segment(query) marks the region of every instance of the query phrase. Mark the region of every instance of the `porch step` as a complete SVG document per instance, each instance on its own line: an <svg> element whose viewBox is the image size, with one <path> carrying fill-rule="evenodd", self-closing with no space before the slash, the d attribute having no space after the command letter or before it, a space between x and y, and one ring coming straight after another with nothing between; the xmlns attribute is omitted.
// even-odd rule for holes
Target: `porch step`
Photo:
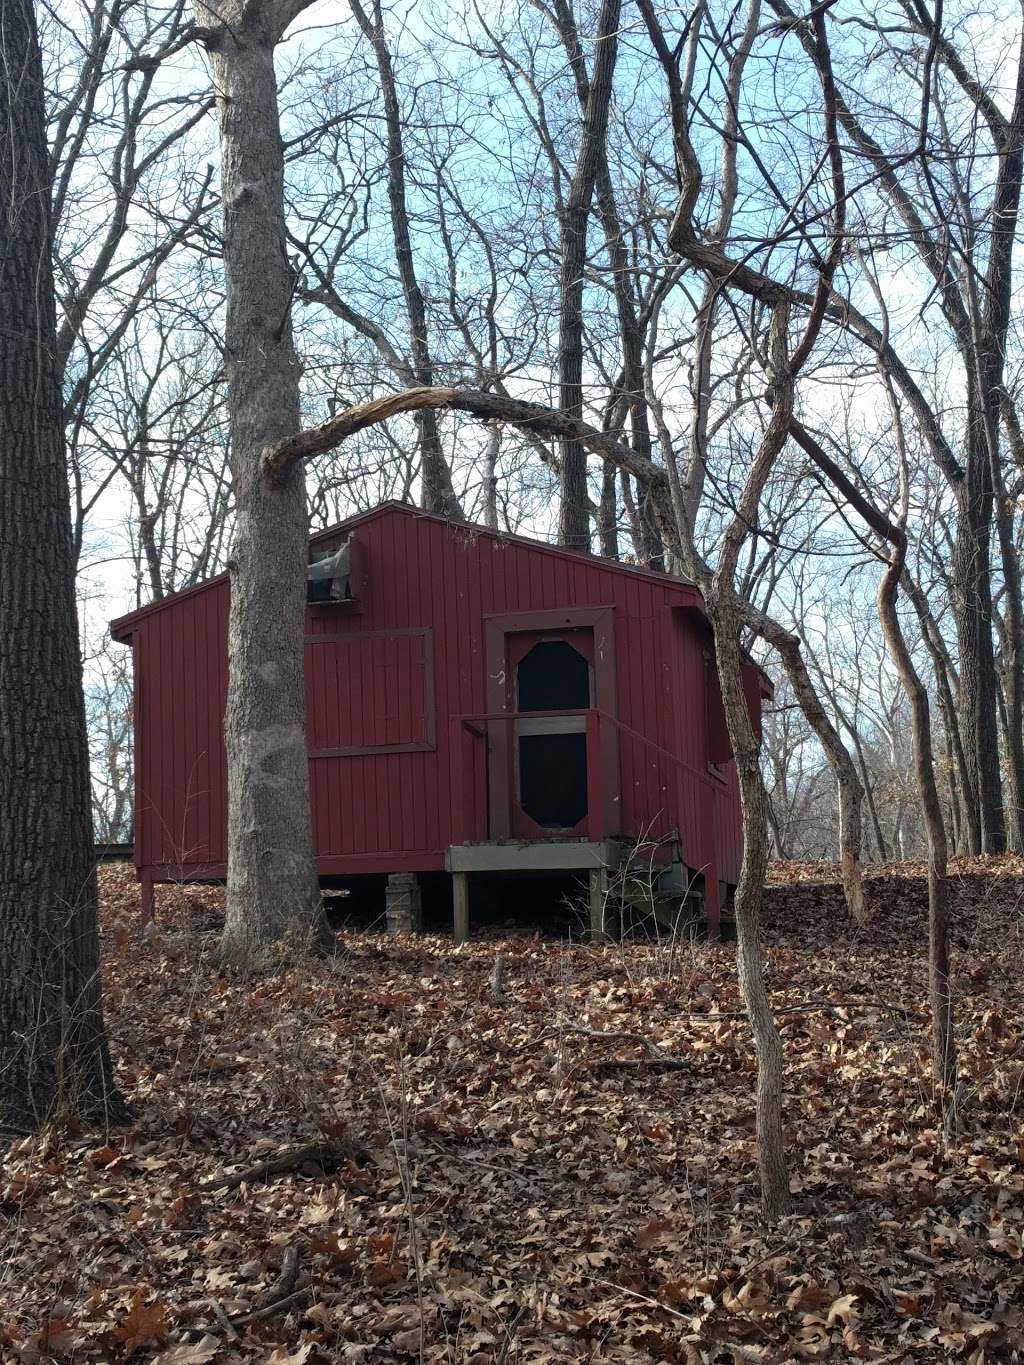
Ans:
<svg viewBox="0 0 1024 1365"><path fill-rule="evenodd" d="M496 841L450 846L445 852L445 869L452 873L533 872L552 872L577 870L614 869L620 864L629 845L628 841L609 839L601 841L565 840Z"/></svg>

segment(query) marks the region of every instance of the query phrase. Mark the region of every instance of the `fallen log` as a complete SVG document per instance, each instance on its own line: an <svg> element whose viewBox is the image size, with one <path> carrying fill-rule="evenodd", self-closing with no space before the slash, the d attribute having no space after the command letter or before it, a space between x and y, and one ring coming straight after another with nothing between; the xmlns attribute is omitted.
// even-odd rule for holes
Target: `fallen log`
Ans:
<svg viewBox="0 0 1024 1365"><path fill-rule="evenodd" d="M362 1167L369 1163L369 1152L353 1143L319 1142L294 1148L237 1172L222 1175L202 1183L199 1188L205 1192L227 1192L237 1189L242 1185L267 1181L277 1175L308 1168L308 1174L333 1174L350 1161Z"/></svg>

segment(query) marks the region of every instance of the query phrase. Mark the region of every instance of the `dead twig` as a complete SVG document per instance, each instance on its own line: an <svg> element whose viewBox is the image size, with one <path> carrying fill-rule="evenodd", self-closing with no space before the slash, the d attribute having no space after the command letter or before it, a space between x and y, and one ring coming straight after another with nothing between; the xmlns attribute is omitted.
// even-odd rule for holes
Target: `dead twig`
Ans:
<svg viewBox="0 0 1024 1365"><path fill-rule="evenodd" d="M280 1274L277 1281L256 1303L256 1310L269 1308L288 1298L294 1293L299 1271L299 1253L297 1245L288 1245L283 1254Z"/></svg>
<svg viewBox="0 0 1024 1365"><path fill-rule="evenodd" d="M358 1165L367 1165L370 1155L363 1149L353 1144L330 1142L319 1142L295 1148L238 1172L221 1176L202 1183L199 1188L205 1192L237 1190L241 1185L265 1181L277 1175L308 1167L311 1174L333 1174L351 1160Z"/></svg>
<svg viewBox="0 0 1024 1365"><path fill-rule="evenodd" d="M206 1301L213 1311L219 1323L230 1339L236 1341L240 1340L240 1335L232 1321L228 1316L222 1306L216 1298L211 1297Z"/></svg>
<svg viewBox="0 0 1024 1365"><path fill-rule="evenodd" d="M837 1001L821 999L812 1000L772 1008L775 1016L800 1012L829 1011L856 1008L875 1008L885 1010L892 1015L898 1013L907 1018L924 1018L919 1012L904 1006L881 1000L870 998ZM743 1008L732 1011L708 1013L697 1011L683 1011L689 1018L699 1021L715 1021L746 1017L746 1012Z"/></svg>
<svg viewBox="0 0 1024 1365"><path fill-rule="evenodd" d="M563 1031L605 1042L627 1042L643 1047L650 1057L659 1060L667 1060L668 1056L650 1040L641 1034L627 1031L608 1032L591 1029L577 1025L566 1024L562 1026Z"/></svg>
<svg viewBox="0 0 1024 1365"><path fill-rule="evenodd" d="M564 1024L558 1029L548 1030L513 1050L522 1051L537 1044L565 1033L569 1033L607 1043L630 1043L643 1048L649 1059L661 1062L677 1061L660 1049L649 1039L638 1033L622 1031L603 1031L590 1029L579 1025Z"/></svg>
<svg viewBox="0 0 1024 1365"><path fill-rule="evenodd" d="M232 1325L236 1328L243 1327L307 1303L315 1296L313 1286L305 1286L285 1298L231 1319ZM343 1294L329 1296L319 1296L319 1301L327 1303L334 1301L342 1302Z"/></svg>
<svg viewBox="0 0 1024 1365"><path fill-rule="evenodd" d="M642 1070L656 1072L674 1072L689 1071L690 1064L680 1059L667 1057L649 1057L636 1059L606 1059L595 1063L593 1069L602 1071L619 1070Z"/></svg>

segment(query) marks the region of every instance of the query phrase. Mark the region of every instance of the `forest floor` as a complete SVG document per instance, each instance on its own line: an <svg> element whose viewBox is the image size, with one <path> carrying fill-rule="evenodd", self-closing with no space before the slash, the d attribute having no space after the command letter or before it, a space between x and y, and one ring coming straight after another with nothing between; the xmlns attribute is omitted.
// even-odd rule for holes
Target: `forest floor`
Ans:
<svg viewBox="0 0 1024 1365"><path fill-rule="evenodd" d="M0 1163L0 1357L4 1362L157 1360L163 1365L418 1361L505 1365L547 1362L1024 1361L1024 861L996 858L955 865L955 992L963 1077L960 1140L945 1146L927 1059L925 888L919 864L871 871L872 926L858 930L846 919L832 866L776 865L765 914L768 971L787 1053L786 1119L795 1211L773 1229L758 1219L753 1107L754 1057L738 998L733 945L629 943L593 948L526 934L480 937L456 951L449 938L342 933L340 957L247 984L219 974L214 964L219 892L170 889L159 902L160 935L141 941L136 932L137 891L130 868L101 869L108 1015L120 1083L136 1114L134 1127L105 1135L57 1129L15 1144ZM305 1143L333 1147L289 1171L252 1170ZM505 957L505 1000L494 1005L487 986L497 950ZM627 1034L639 1034L678 1064L670 1070Z"/></svg>

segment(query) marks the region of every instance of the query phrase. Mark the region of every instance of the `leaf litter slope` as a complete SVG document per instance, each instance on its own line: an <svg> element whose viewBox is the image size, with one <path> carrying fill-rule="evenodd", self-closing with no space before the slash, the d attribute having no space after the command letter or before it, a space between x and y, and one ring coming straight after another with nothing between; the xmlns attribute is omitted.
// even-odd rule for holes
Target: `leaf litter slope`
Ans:
<svg viewBox="0 0 1024 1365"><path fill-rule="evenodd" d="M102 869L108 1006L123 1087L135 1106L136 1127L104 1137L64 1130L13 1144L0 1169L0 1356L5 1361L315 1362L786 1361L1023 1361L1024 1049L1021 1024L1024 864L1009 858L956 865L956 988L964 1077L962 1141L944 1151L928 1066L923 868L878 868L868 883L877 918L867 930L849 925L831 866L792 863L774 868L765 919L769 978L788 1057L787 1121L796 1213L775 1230L758 1222L752 1098L754 1065L729 946L622 944L596 949L526 935L478 940L456 952L448 938L343 934L343 957L246 984L219 976L212 961L220 892L191 888L162 898L160 938L140 942L133 932L137 891L129 868ZM267 1171L298 1146L333 1145L338 1160ZM505 955L504 1001L492 1003L487 982L498 950ZM264 1167L232 1190L226 1178Z"/></svg>

